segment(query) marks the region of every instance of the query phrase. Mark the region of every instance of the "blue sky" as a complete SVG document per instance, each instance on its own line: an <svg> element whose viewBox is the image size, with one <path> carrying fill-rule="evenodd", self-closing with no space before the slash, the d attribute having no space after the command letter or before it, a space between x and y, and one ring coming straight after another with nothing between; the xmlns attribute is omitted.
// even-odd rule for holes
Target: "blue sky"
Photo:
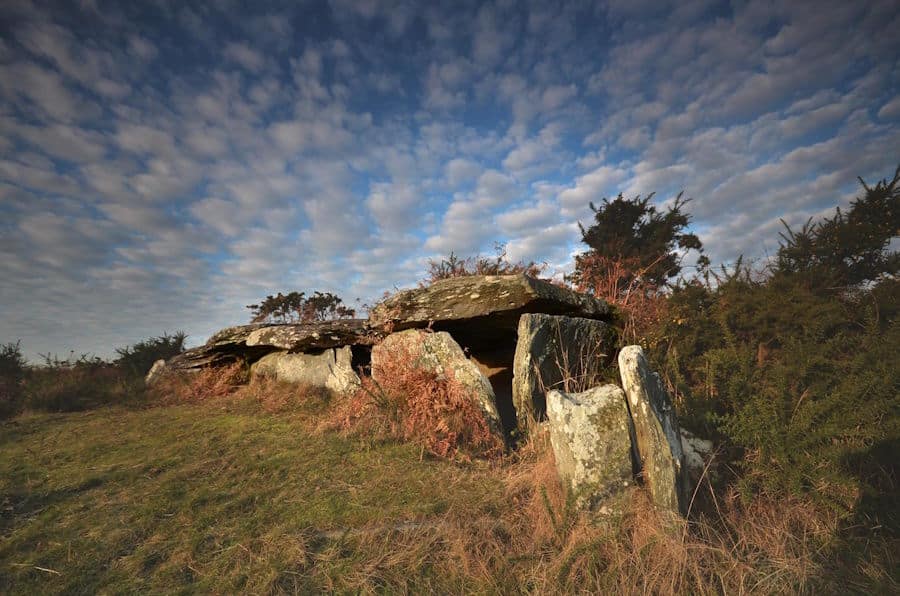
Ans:
<svg viewBox="0 0 900 596"><path fill-rule="evenodd" d="M870 180L890 175L900 159L900 7L893 1L735 2L636 0L600 2L284 2L179 1L37 3L5 0L0 15L0 342L20 340L26 354L88 352L109 357L114 349L165 331L186 330L195 345L219 328L247 320L246 305L278 290L334 291L350 302L375 300L386 290L410 286L423 276L428 258L490 252L495 242L506 242L510 257L546 261L554 272L567 271L580 247L577 221L589 222L589 200L656 191L661 204L684 189L697 230L714 264L774 252L781 218L795 224L847 202L857 193L856 175Z"/></svg>

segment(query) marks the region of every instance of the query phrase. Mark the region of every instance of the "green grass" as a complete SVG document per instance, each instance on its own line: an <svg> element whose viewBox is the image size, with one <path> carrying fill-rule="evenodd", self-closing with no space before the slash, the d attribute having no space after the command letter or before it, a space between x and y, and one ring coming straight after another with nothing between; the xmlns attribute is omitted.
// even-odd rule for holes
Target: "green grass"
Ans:
<svg viewBox="0 0 900 596"><path fill-rule="evenodd" d="M311 432L311 425L298 414L268 414L253 408L234 407L227 409L184 405L143 410L101 409L84 413L27 415L0 424L0 593L39 593L230 592L311 591L346 587L346 576L367 557L339 538L343 528L389 526L459 510L481 515L499 507L503 494L499 477L482 468L423 458L419 447Z"/></svg>

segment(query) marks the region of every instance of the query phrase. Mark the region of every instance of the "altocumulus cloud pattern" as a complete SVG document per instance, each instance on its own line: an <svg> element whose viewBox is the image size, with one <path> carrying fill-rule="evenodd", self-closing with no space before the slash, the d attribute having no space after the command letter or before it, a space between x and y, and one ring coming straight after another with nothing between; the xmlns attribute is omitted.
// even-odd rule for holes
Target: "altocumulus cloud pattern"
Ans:
<svg viewBox="0 0 900 596"><path fill-rule="evenodd" d="M553 271L565 272L579 246L578 222L590 218L589 200L657 191L660 202L685 189L696 227L714 263L772 252L780 218L795 224L853 198L856 175L871 179L892 173L900 146L900 8L895 1L736 2L636 0L600 2L228 2L29 2L6 0L0 11L0 342L21 339L26 353L90 351L100 355L164 330L186 329L196 344L216 329L246 318L243 306L279 289L319 289L368 300L420 278L428 257L489 251L495 241L507 242L510 257L547 261Z"/></svg>

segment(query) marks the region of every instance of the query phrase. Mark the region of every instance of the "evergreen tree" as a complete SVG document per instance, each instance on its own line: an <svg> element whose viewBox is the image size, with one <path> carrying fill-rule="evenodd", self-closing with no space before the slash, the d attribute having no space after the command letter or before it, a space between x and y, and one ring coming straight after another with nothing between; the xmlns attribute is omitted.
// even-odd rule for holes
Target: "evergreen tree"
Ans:
<svg viewBox="0 0 900 596"><path fill-rule="evenodd" d="M814 223L811 218L797 233L785 224L786 232L781 235L783 240L777 255L776 269L778 273L804 276L810 286L822 289L849 289L877 279L884 275L896 275L900 269L900 252L887 250L892 239L900 235L900 166L890 181L883 179L872 188L859 178L865 192L864 196L855 198L846 212L838 208L833 216Z"/></svg>
<svg viewBox="0 0 900 596"><path fill-rule="evenodd" d="M642 198L625 199L620 193L613 201L604 198L599 208L590 203L594 216L594 223L587 228L579 223L583 241L591 250L576 257L576 267L571 279L582 291L589 291L615 301L620 293L634 291L636 284L645 292L657 292L680 274L684 252L694 250L702 253L702 243L696 235L686 231L691 217L682 210L688 201L680 193L672 204L664 213L651 204L654 194Z"/></svg>

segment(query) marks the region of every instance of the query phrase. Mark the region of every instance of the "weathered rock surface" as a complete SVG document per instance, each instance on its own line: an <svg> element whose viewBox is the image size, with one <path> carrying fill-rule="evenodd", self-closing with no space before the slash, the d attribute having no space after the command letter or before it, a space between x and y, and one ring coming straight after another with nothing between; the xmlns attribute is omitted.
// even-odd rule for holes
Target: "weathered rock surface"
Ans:
<svg viewBox="0 0 900 596"><path fill-rule="evenodd" d="M167 369L166 361L163 358L155 361L153 365L146 375L144 381L145 381L145 385L150 386L156 383L165 376Z"/></svg>
<svg viewBox="0 0 900 596"><path fill-rule="evenodd" d="M492 428L499 433L502 427L496 404L496 398L491 384L475 363L468 359L459 344L447 332L429 332L415 329L411 329L389 335L380 343L373 347L371 360L372 376L376 383L382 384L390 380L384 378L385 372L398 357L408 357L413 359L413 365L440 375L450 372L454 378L470 391L479 404Z"/></svg>
<svg viewBox="0 0 900 596"><path fill-rule="evenodd" d="M692 433L682 428L680 429L681 443L684 450L686 479L688 482L686 494L693 491L693 487L697 485L705 470L714 448L712 442L696 436ZM711 466L710 472L715 472L714 466Z"/></svg>
<svg viewBox="0 0 900 596"><path fill-rule="evenodd" d="M385 334L370 328L365 319L339 319L309 323L285 324L252 324L226 328L216 333L203 345L186 351L169 360L167 366L173 370L190 371L209 366L217 366L231 363L240 358L251 363L271 352L288 350L296 352L319 351L325 349L350 345L372 345Z"/></svg>
<svg viewBox="0 0 900 596"><path fill-rule="evenodd" d="M518 337L513 364L512 397L520 430L526 430L532 421L540 422L546 414L546 392L552 389L567 390L564 379L573 379L579 383L596 384L605 368L609 365L614 344L614 331L609 325L601 321L586 318L527 313L520 316L518 327Z"/></svg>
<svg viewBox="0 0 900 596"><path fill-rule="evenodd" d="M360 380L352 367L352 354L349 345L339 348L327 349L317 354L280 352L275 352L265 355L251 366L251 378L267 377L286 382L302 384L307 386L326 389L336 394L347 394L360 385Z"/></svg>
<svg viewBox="0 0 900 596"><path fill-rule="evenodd" d="M618 361L620 373L635 431L637 452L642 477L650 492L653 501L661 510L684 514L686 503L685 457L675 410L658 374L652 371L640 346L627 346L620 351Z"/></svg>
<svg viewBox="0 0 900 596"><path fill-rule="evenodd" d="M250 331L245 340L246 346L267 346L299 352L352 345L372 345L384 335L369 328L367 320L362 319L339 319L310 323L267 326Z"/></svg>
<svg viewBox="0 0 900 596"><path fill-rule="evenodd" d="M370 311L370 326L394 331L431 326L436 330L449 331L461 344L471 348L496 347L500 339L514 343L519 316L524 313L564 314L596 319L611 318L611 310L606 302L523 275L506 275L502 276L469 276L440 280L427 287L398 292L377 305Z"/></svg>
<svg viewBox="0 0 900 596"><path fill-rule="evenodd" d="M632 481L632 457L629 427L630 421L624 394L620 388L610 384L595 387L585 392L569 394L554 390L547 393L547 413L551 442L560 477L571 487L579 504L597 507L601 513L620 513L624 493Z"/></svg>

